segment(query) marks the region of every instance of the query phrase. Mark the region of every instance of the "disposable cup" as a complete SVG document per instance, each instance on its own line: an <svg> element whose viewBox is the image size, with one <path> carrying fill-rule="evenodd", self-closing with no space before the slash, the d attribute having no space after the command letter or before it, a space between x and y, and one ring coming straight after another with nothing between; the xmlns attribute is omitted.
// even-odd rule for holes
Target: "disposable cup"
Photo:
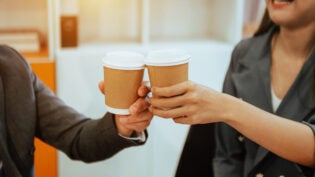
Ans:
<svg viewBox="0 0 315 177"><path fill-rule="evenodd" d="M150 51L145 59L145 63L148 69L149 78L151 87L165 87L180 83L188 80L188 76L189 62L191 57L186 51L177 49L165 49L159 50Z"/></svg>
<svg viewBox="0 0 315 177"><path fill-rule="evenodd" d="M105 90L104 88L105 96L105 103L108 112L121 115L129 115L130 113L128 109L138 98L137 92L142 83L144 70L145 67L144 62L144 56L139 53L127 51L116 51L107 53L103 59L104 77Z"/></svg>

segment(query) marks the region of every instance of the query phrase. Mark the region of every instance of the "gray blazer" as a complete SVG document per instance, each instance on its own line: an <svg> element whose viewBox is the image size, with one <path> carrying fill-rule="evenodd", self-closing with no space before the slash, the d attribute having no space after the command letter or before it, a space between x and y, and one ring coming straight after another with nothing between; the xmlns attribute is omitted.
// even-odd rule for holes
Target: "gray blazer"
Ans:
<svg viewBox="0 0 315 177"><path fill-rule="evenodd" d="M32 176L34 157L34 137L37 137L43 141L53 146L67 154L70 158L90 162L102 160L110 157L124 148L130 146L136 145L138 143L119 137L113 122L113 118L111 114L106 114L103 118L96 120L92 120L67 106L59 99L38 79L22 56L12 49L6 46L0 46L0 158L3 162L3 166L4 172L7 177L28 177Z"/></svg>
<svg viewBox="0 0 315 177"><path fill-rule="evenodd" d="M238 132L224 123L218 123L216 131L216 151L214 161L214 169L216 177L249 177L253 176L276 177L281 175L286 177L313 176L314 169L304 167L281 158L243 136ZM272 112L271 98L270 73L270 44L271 38L276 28L273 28L266 34L241 41L236 47L232 55L232 59L225 79L223 92L233 95L266 111ZM315 111L314 103L312 99L312 93L313 70L315 59L315 53L313 53L307 61L275 113L277 115L300 122L306 122L312 129L315 133Z"/></svg>

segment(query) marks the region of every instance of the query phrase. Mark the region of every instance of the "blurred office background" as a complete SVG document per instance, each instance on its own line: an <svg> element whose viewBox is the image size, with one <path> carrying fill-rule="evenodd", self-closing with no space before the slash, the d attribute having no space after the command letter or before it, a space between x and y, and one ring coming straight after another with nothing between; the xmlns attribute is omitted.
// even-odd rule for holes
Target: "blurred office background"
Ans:
<svg viewBox="0 0 315 177"><path fill-rule="evenodd" d="M189 73L190 80L210 87L221 92L224 76L229 63L232 50L236 43L245 37L251 36L257 27L265 7L264 0L26 0L0 0L0 43L11 45L22 53L28 60L35 71L50 88L67 103L88 116L95 118L101 117L106 111L104 104L104 97L99 91L97 86L99 81L103 78L101 58L109 51L120 49L132 50L144 53L152 49L169 48L181 48L187 50L192 56ZM62 153L36 140L35 173L36 177L84 177L88 176L101 177L173 177L176 169L189 126L176 124L171 120L167 120L155 117L148 130L150 137L144 146L126 149L110 159L101 162L89 164L71 160ZM149 79L146 73L145 80Z"/></svg>

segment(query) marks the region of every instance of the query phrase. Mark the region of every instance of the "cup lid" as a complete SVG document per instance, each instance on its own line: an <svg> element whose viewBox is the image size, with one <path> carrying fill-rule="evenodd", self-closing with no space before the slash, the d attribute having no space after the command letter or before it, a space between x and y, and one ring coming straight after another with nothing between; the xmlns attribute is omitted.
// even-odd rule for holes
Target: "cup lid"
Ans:
<svg viewBox="0 0 315 177"><path fill-rule="evenodd" d="M181 64L188 63L191 57L187 52L187 51L180 49L164 49L160 50L156 50L150 51L145 59L145 63L146 65L159 66L169 66Z"/></svg>
<svg viewBox="0 0 315 177"><path fill-rule="evenodd" d="M130 70L137 70L144 69L144 55L143 55L140 53L128 51L111 51L113 52L108 52L102 61L103 61L103 66L104 66L115 69Z"/></svg>

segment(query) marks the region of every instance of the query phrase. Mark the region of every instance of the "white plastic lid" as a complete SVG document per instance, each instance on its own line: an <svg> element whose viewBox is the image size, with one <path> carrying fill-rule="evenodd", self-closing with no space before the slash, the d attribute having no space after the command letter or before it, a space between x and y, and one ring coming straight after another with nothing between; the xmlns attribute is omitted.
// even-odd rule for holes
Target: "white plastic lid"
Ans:
<svg viewBox="0 0 315 177"><path fill-rule="evenodd" d="M137 70L144 69L144 55L141 54L141 53L126 51L115 51L111 52L108 52L102 61L103 61L103 66L104 66L115 69L130 70Z"/></svg>
<svg viewBox="0 0 315 177"><path fill-rule="evenodd" d="M162 50L154 50L149 52L147 58L146 56L145 63L146 65L157 66L168 66L177 65L181 64L188 63L191 57L185 50L177 49L164 49Z"/></svg>

